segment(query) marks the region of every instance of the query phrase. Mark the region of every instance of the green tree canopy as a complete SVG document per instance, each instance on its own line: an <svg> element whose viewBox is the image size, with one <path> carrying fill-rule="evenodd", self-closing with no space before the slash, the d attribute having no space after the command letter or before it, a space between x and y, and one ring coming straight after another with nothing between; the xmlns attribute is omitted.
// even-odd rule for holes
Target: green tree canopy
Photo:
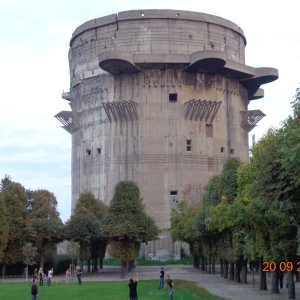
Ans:
<svg viewBox="0 0 300 300"><path fill-rule="evenodd" d="M38 250L40 257L40 266L43 267L44 262L44 258L51 254L57 243L63 240L63 230L64 226L61 220L57 211L57 201L55 195L47 190L41 189L42 190L31 191L27 191L28 199L28 211L27 226L28 238Z"/></svg>
<svg viewBox="0 0 300 300"><path fill-rule="evenodd" d="M1 264L4 257L4 251L6 248L9 236L9 225L7 219L6 209L5 209L3 197L1 191L0 194L0 262Z"/></svg>
<svg viewBox="0 0 300 300"><path fill-rule="evenodd" d="M27 200L25 188L19 183L13 182L9 179L10 180L2 180L1 191L2 200L4 204L5 208L6 218L8 225L8 239L6 247L4 251L4 255L2 259L3 265L2 273L4 277L5 272L5 268L7 264L12 264L22 260L22 251L21 249L25 241L26 235L25 236L26 218L26 206Z"/></svg>
<svg viewBox="0 0 300 300"><path fill-rule="evenodd" d="M79 242L80 248L80 257L81 261L92 258L94 259L94 267L97 267L96 261L99 256L102 265L102 261L104 257L107 240L104 232L102 223L108 209L104 203L96 199L92 193L89 192L80 194L74 213L66 224L65 233L67 239Z"/></svg>
<svg viewBox="0 0 300 300"><path fill-rule="evenodd" d="M148 216L145 212L137 185L133 182L129 181L123 181L116 184L114 195L106 217L105 218L103 223L105 232L110 242L110 252L112 256L122 261L122 272L121 276L125 276L125 274L128 269L128 262L134 259L138 254L139 247L141 242L145 242L156 239L158 234L158 229L153 219Z"/></svg>

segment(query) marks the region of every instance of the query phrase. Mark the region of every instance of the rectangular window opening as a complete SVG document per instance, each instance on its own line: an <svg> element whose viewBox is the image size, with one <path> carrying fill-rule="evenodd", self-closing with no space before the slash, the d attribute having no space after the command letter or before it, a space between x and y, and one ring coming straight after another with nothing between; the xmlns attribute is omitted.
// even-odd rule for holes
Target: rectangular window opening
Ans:
<svg viewBox="0 0 300 300"><path fill-rule="evenodd" d="M225 151L225 147L221 147L221 153L224 153Z"/></svg>
<svg viewBox="0 0 300 300"><path fill-rule="evenodd" d="M230 154L235 154L235 151L232 147L230 150Z"/></svg>
<svg viewBox="0 0 300 300"><path fill-rule="evenodd" d="M175 190L171 191L170 190L170 195L173 196L177 196L178 195L178 191L173 191Z"/></svg>
<svg viewBox="0 0 300 300"><path fill-rule="evenodd" d="M87 154L87 155L91 155L91 150L89 149L86 150Z"/></svg>
<svg viewBox="0 0 300 300"><path fill-rule="evenodd" d="M169 96L169 102L177 102L177 93L170 93Z"/></svg>
<svg viewBox="0 0 300 300"><path fill-rule="evenodd" d="M187 139L186 142L186 147L187 151L191 151L192 149L192 140L191 139Z"/></svg>
<svg viewBox="0 0 300 300"><path fill-rule="evenodd" d="M101 148L97 148L97 154L101 154Z"/></svg>

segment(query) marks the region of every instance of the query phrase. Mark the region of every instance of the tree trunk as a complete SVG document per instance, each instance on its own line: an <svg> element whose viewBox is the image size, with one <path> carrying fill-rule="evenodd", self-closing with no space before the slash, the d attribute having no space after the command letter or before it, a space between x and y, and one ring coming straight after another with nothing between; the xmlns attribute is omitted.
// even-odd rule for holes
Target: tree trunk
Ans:
<svg viewBox="0 0 300 300"><path fill-rule="evenodd" d="M4 279L6 272L6 266L5 262L2 266L2 278Z"/></svg>
<svg viewBox="0 0 300 300"><path fill-rule="evenodd" d="M208 273L211 274L212 273L211 264L211 256L209 256L208 259Z"/></svg>
<svg viewBox="0 0 300 300"><path fill-rule="evenodd" d="M296 271L296 282L300 282L300 279L299 272Z"/></svg>
<svg viewBox="0 0 300 300"><path fill-rule="evenodd" d="M274 294L278 294L280 293L279 288L278 272L276 271L272 272L271 273L271 293Z"/></svg>
<svg viewBox="0 0 300 300"><path fill-rule="evenodd" d="M28 280L28 263L26 266L26 273L25 278L26 276L26 283Z"/></svg>
<svg viewBox="0 0 300 300"><path fill-rule="evenodd" d="M124 279L128 273L128 262L122 261L121 264L121 278Z"/></svg>
<svg viewBox="0 0 300 300"><path fill-rule="evenodd" d="M240 271L241 273L241 261L242 260L238 259L235 264L234 279L237 282L241 282Z"/></svg>
<svg viewBox="0 0 300 300"><path fill-rule="evenodd" d="M201 256L201 270L204 271L205 271L205 260L204 256Z"/></svg>
<svg viewBox="0 0 300 300"><path fill-rule="evenodd" d="M261 259L259 259L259 272L260 278L259 276L260 280L260 290L267 290L267 289L266 272L263 272L263 260ZM254 268L253 269L254 271Z"/></svg>
<svg viewBox="0 0 300 300"><path fill-rule="evenodd" d="M206 255L204 258L204 266L206 273L208 270L208 260Z"/></svg>
<svg viewBox="0 0 300 300"><path fill-rule="evenodd" d="M194 268L198 268L198 270L200 265L199 256L197 255L193 255L193 266Z"/></svg>
<svg viewBox="0 0 300 300"><path fill-rule="evenodd" d="M40 259L40 266L44 271L44 255L42 251L41 250Z"/></svg>
<svg viewBox="0 0 300 300"><path fill-rule="evenodd" d="M242 263L241 276L241 282L246 284L247 282L247 260L242 259Z"/></svg>
<svg viewBox="0 0 300 300"><path fill-rule="evenodd" d="M228 274L229 272L228 271L228 266L229 268L228 263L228 261L226 260L224 260L224 279L228 279Z"/></svg>
<svg viewBox="0 0 300 300"><path fill-rule="evenodd" d="M293 272L287 272L287 277L288 293L288 299L296 299L295 288L295 284L294 279Z"/></svg>
<svg viewBox="0 0 300 300"><path fill-rule="evenodd" d="M90 275L91 271L91 259L88 259L87 263L88 261L88 272Z"/></svg>
<svg viewBox="0 0 300 300"><path fill-rule="evenodd" d="M215 264L215 257L212 257L212 274L215 274L216 273Z"/></svg>
<svg viewBox="0 0 300 300"><path fill-rule="evenodd" d="M234 263L230 262L229 275L229 280L234 280Z"/></svg>
<svg viewBox="0 0 300 300"><path fill-rule="evenodd" d="M97 270L97 258L93 258L92 261L92 273L95 273Z"/></svg>
<svg viewBox="0 0 300 300"><path fill-rule="evenodd" d="M103 267L103 259L105 259L101 256L99 260L99 267L102 271Z"/></svg>
<svg viewBox="0 0 300 300"><path fill-rule="evenodd" d="M80 268L82 271L83 272L84 267L84 263L83 259L80 259Z"/></svg>
<svg viewBox="0 0 300 300"><path fill-rule="evenodd" d="M223 258L220 258L220 274L222 278L224 275L224 262Z"/></svg>

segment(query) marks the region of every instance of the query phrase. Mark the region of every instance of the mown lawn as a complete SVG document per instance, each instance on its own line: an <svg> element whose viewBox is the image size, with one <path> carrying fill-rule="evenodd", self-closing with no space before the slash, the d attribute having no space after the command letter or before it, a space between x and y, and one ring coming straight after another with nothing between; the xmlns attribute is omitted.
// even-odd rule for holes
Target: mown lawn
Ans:
<svg viewBox="0 0 300 300"><path fill-rule="evenodd" d="M60 283L55 283L51 286L38 286L38 300L128 300L128 283L124 281L122 282L85 282L80 286L74 283L70 284ZM203 300L222 299L222 298L210 295L208 292L203 289L197 287L194 283L176 280L175 283L175 300L194 300L199 299ZM0 283L0 300L21 300L31 299L31 285L24 283ZM169 300L167 289L160 291L157 290L157 281L153 280L147 281L140 281L138 285L138 292L139 300Z"/></svg>

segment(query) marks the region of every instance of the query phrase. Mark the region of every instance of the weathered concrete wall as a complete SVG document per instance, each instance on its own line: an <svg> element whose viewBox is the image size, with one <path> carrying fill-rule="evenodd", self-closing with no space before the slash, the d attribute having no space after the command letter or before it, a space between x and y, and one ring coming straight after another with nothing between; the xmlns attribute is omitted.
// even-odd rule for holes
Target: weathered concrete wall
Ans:
<svg viewBox="0 0 300 300"><path fill-rule="evenodd" d="M74 88L73 107L76 111L82 111L81 118L81 128L73 136L73 196L76 200L80 192L90 190L98 197L107 202L111 200L115 184L120 180L133 180L137 182L145 201L147 210L158 222L161 227L168 227L170 210L173 204L169 192L178 190L178 196L188 184L204 186L212 175L219 173L226 158L230 156L239 156L245 161L248 157L247 131L240 128L241 115L239 111L245 111L247 107L246 92L244 88L235 82L219 75L193 74L186 73L179 69L172 70L150 69L142 73L121 75L116 78L110 75L100 75L101 79L86 79ZM212 137L207 137L207 126L209 122L184 119L187 107L185 102L191 99L217 99L222 102L220 107L212 124ZM109 102L122 99L134 99L137 103L138 120L132 121L108 121L102 103ZM101 93L95 92L100 81L106 97L101 101ZM177 93L177 102L169 102L169 93ZM191 139L192 150L187 152L187 139Z"/></svg>
<svg viewBox="0 0 300 300"><path fill-rule="evenodd" d="M161 228L168 228L170 224L169 218L171 210L182 198L182 191L190 185L199 187L201 194L210 177L220 172L226 159L232 156L240 157L244 161L248 161L248 132L264 114L258 111L249 114L247 107L249 100L260 98L264 95L259 85L278 79L278 71L270 68L256 69L245 65L244 49L246 41L242 30L232 22L215 16L191 12L164 10L146 10L125 12L89 21L77 28L72 36L69 54L71 83L69 99L72 107L65 127L72 133L72 206L73 209L81 192L91 191L98 198L107 203L111 200L115 185L121 180L134 180L138 184L148 212ZM166 235L157 243L149 246L150 251L159 250L170 252L170 238Z"/></svg>

